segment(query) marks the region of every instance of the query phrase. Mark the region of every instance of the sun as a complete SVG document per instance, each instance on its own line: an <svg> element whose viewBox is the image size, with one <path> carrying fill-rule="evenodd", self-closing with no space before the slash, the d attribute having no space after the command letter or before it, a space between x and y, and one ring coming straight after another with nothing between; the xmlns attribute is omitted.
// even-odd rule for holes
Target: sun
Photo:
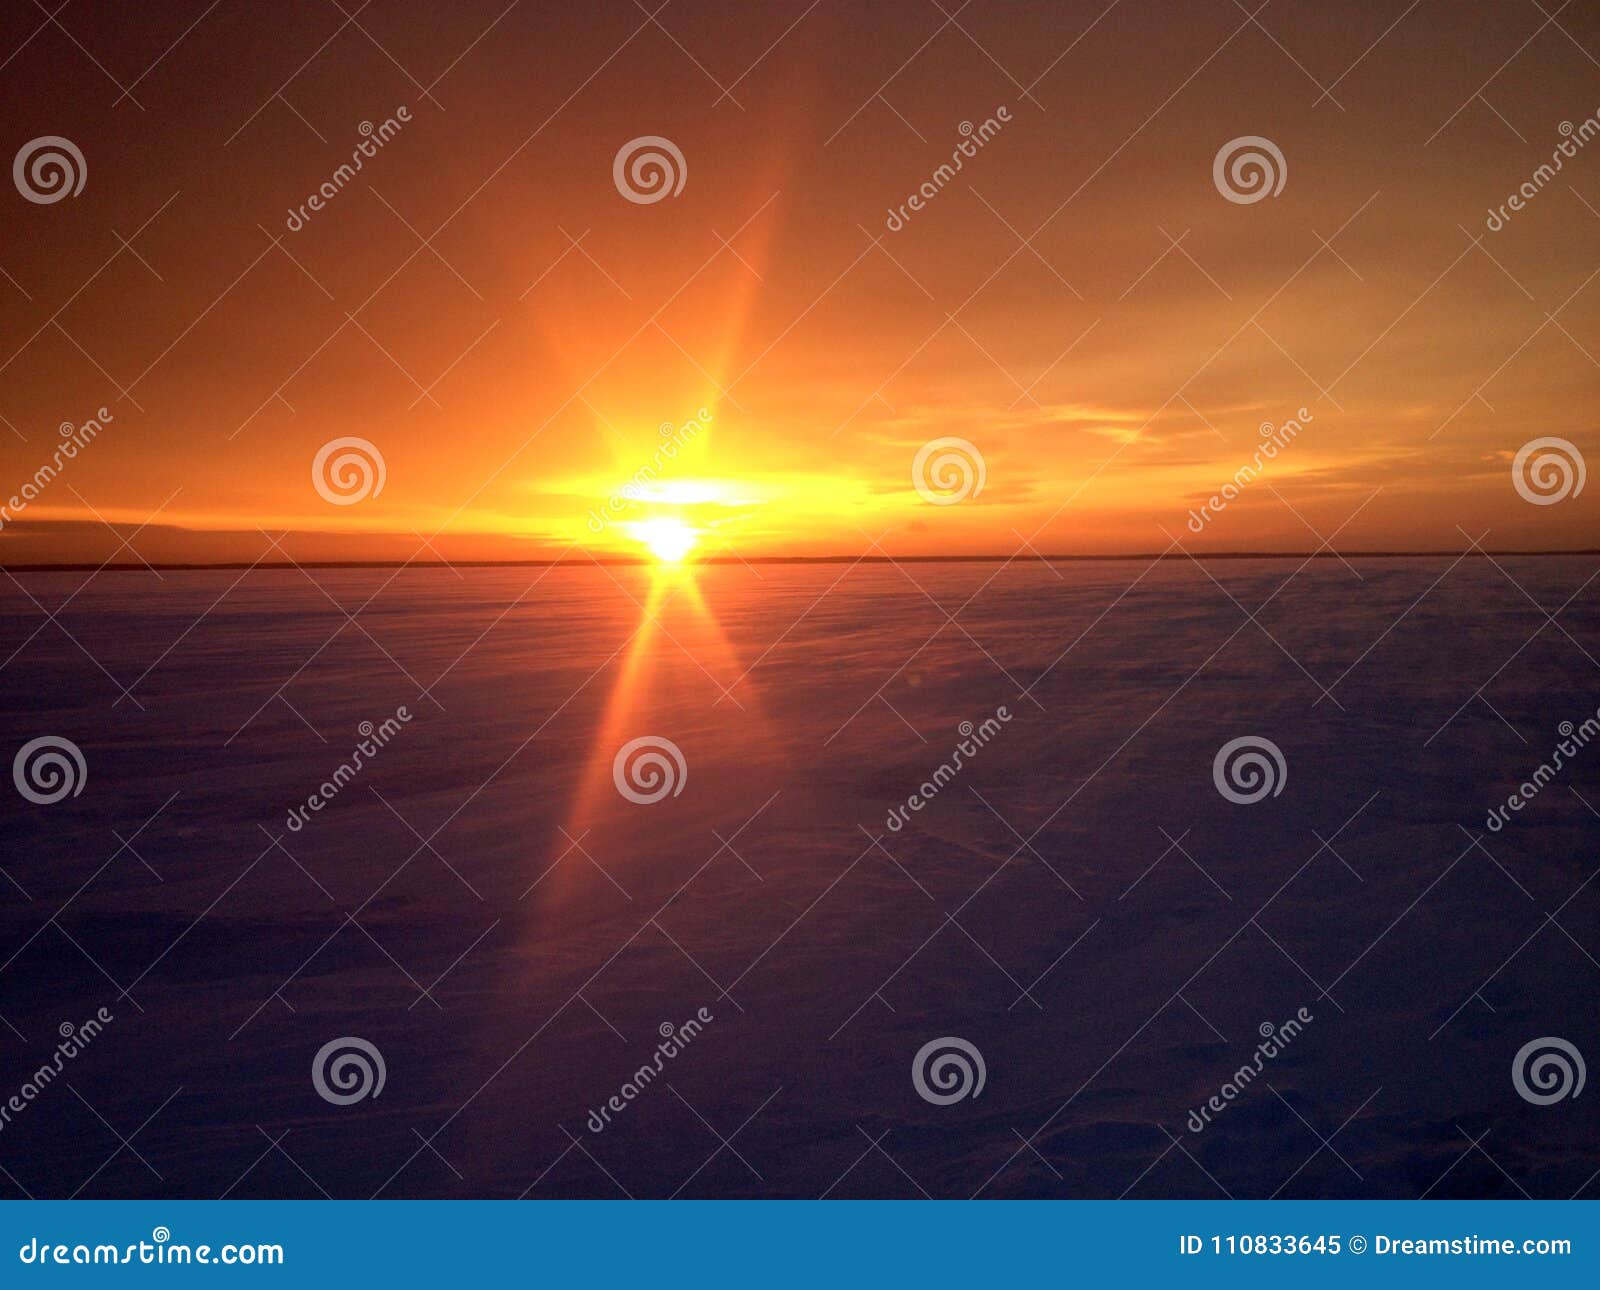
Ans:
<svg viewBox="0 0 1600 1290"><path fill-rule="evenodd" d="M644 545L660 563L678 564L696 545L699 532L680 519L667 517L636 522L631 527L632 536Z"/></svg>

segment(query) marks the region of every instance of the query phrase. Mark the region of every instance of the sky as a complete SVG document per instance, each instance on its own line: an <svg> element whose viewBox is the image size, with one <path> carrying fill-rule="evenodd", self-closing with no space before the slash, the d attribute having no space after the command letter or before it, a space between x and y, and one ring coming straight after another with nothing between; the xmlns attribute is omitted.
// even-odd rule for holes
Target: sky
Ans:
<svg viewBox="0 0 1600 1290"><path fill-rule="evenodd" d="M81 190L61 193L24 167L0 197L0 562L550 559L567 554L726 557L1355 550L1572 549L1597 544L1600 484L1577 485L1600 448L1600 134L1600 17L1561 0L1250 0L855 0L605 0L571 5L383 0L51 5L0 0L6 152L19 160L72 143ZM1238 150L1267 158L1266 190L1226 167ZM625 164L652 150L668 160L665 188Z"/></svg>

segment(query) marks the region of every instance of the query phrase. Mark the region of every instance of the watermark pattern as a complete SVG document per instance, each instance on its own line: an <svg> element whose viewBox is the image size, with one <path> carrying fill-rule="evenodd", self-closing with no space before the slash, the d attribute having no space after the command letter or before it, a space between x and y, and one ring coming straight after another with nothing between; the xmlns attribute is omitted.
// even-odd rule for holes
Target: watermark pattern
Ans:
<svg viewBox="0 0 1600 1290"><path fill-rule="evenodd" d="M661 440L652 454L650 462L638 469L622 487L608 496L600 508L591 508L585 520L591 533L600 534L611 521L641 499L660 474L665 465L675 459L680 451L694 440L712 419L712 413L702 406L694 417L675 427L670 421L664 421L657 427Z"/></svg>
<svg viewBox="0 0 1600 1290"><path fill-rule="evenodd" d="M102 1006L93 1017L76 1026L70 1022L64 1022L57 1028L60 1039L51 1058L35 1070L6 1102L0 1105L0 1130L4 1129L14 1116L21 1114L64 1069L67 1063L78 1056L104 1029L115 1018L109 1009Z"/></svg>
<svg viewBox="0 0 1600 1290"><path fill-rule="evenodd" d="M360 740L346 760L306 800L304 804L291 808L287 815L286 826L290 832L299 832L309 822L312 813L319 812L335 798L338 794L413 717L406 705L399 705L392 716L375 725L370 721L363 721L358 728Z"/></svg>
<svg viewBox="0 0 1600 1290"><path fill-rule="evenodd" d="M66 462L75 459L80 451L88 447L115 417L106 407L99 407L95 416L76 425L70 421L63 421L58 428L62 442L53 450L50 460L37 468L32 476L0 508L0 530L17 518L61 472Z"/></svg>
<svg viewBox="0 0 1600 1290"><path fill-rule="evenodd" d="M304 228L314 214L323 210L363 168L364 162L373 157L413 119L408 105L400 105L394 114L375 127L370 121L362 121L357 129L362 139L352 151L348 162L341 163L298 208L288 209L285 225L289 232L297 232Z"/></svg>
<svg viewBox="0 0 1600 1290"><path fill-rule="evenodd" d="M670 1022L662 1022L658 1029L661 1039L656 1047L653 1060L641 1065L600 1108L591 1110L586 1125L592 1133L599 1134L611 1123L612 1117L621 1113L662 1073L666 1062L677 1057L715 1018L708 1008L701 1006L693 1017L677 1026Z"/></svg>
<svg viewBox="0 0 1600 1290"><path fill-rule="evenodd" d="M1523 210L1563 168L1564 162L1576 156L1581 148L1600 133L1600 112L1596 112L1576 127L1569 121L1563 121L1558 128L1563 139L1552 152L1550 162L1542 163L1507 199L1498 209L1489 208L1485 224L1489 232L1501 231L1514 214Z"/></svg>
<svg viewBox="0 0 1600 1290"><path fill-rule="evenodd" d="M354 1104L368 1097L378 1098L386 1081L386 1062L377 1047L361 1037L344 1036L329 1041L316 1053L312 1065L312 1083L318 1095L331 1104L341 1106Z"/></svg>
<svg viewBox="0 0 1600 1290"><path fill-rule="evenodd" d="M1287 163L1283 153L1274 142L1261 136L1248 135L1236 137L1224 144L1215 155L1213 165L1213 182L1219 194L1234 204L1254 204L1269 196L1276 197L1283 191L1287 177Z"/></svg>
<svg viewBox="0 0 1600 1290"><path fill-rule="evenodd" d="M960 741L952 751L950 757L935 770L930 778L922 783L918 791L911 794L904 804L890 809L885 826L892 832L899 832L909 820L911 812L921 811L1002 728L1013 718L1006 705L1000 705L992 716L986 717L976 725L969 721L962 721L958 727Z"/></svg>
<svg viewBox="0 0 1600 1290"><path fill-rule="evenodd" d="M1549 506L1581 494L1586 481L1586 462L1577 446L1564 438L1548 436L1527 441L1517 452L1512 462L1512 482L1519 496L1528 503L1541 506Z"/></svg>
<svg viewBox="0 0 1600 1290"><path fill-rule="evenodd" d="M1280 452L1294 442L1304 425L1315 419L1306 407L1300 407L1296 417L1276 426L1271 421L1263 421L1258 429L1263 440L1253 454L1251 461L1235 470L1234 477L1197 509L1190 508L1186 524L1196 535L1251 483L1260 475L1265 462L1275 459Z"/></svg>
<svg viewBox="0 0 1600 1290"><path fill-rule="evenodd" d="M1586 1079L1586 1069L1583 1057L1575 1046L1563 1038L1548 1036L1529 1041L1520 1048L1512 1062L1512 1080L1517 1093L1526 1101L1534 1105L1547 1106L1568 1098L1576 1099L1581 1093Z"/></svg>
<svg viewBox="0 0 1600 1290"><path fill-rule="evenodd" d="M1491 810L1486 820L1486 827L1492 832L1499 832L1509 822L1511 812L1519 812L1530 803L1573 757L1600 733L1600 709L1595 715L1586 718L1576 726L1570 721L1563 721L1558 728L1560 740L1550 758L1545 761L1509 796L1503 805Z"/></svg>
<svg viewBox="0 0 1600 1290"><path fill-rule="evenodd" d="M970 120L961 122L958 131L963 138L952 151L949 161L941 163L899 207L888 209L885 225L890 232L898 232L908 224L913 215L923 210L954 178L964 167L965 161L974 157L1013 119L1008 105L1000 105L993 115L975 127Z"/></svg>
<svg viewBox="0 0 1600 1290"><path fill-rule="evenodd" d="M44 205L53 204L69 196L75 197L82 192L86 182L87 166L82 152L72 141L60 136L39 136L24 144L14 157L13 180L19 194L32 203Z"/></svg>
<svg viewBox="0 0 1600 1290"><path fill-rule="evenodd" d="M63 736L39 736L20 747L13 760L13 782L18 792L27 800L37 805L50 805L70 796L76 797L82 793L87 777L87 764L81 749L72 741Z"/></svg>
<svg viewBox="0 0 1600 1290"><path fill-rule="evenodd" d="M1261 1023L1257 1030L1262 1038L1256 1048L1253 1061L1240 1066L1202 1106L1190 1112L1186 1125L1192 1133L1199 1134L1261 1075L1266 1062L1274 1060L1315 1017L1305 1006L1301 1006L1293 1017L1276 1026L1270 1021Z"/></svg>
<svg viewBox="0 0 1600 1290"><path fill-rule="evenodd" d="M630 740L619 749L613 759L613 781L618 792L628 801L641 805L653 804L669 796L676 797L682 793L687 780L687 764L683 752L675 742L662 736L646 735Z"/></svg>
<svg viewBox="0 0 1600 1290"><path fill-rule="evenodd" d="M924 1101L937 1106L950 1105L969 1097L975 1099L981 1094L986 1081L986 1065L980 1051L970 1042L957 1036L945 1036L928 1041L915 1054L911 1067L912 1084L916 1092Z"/></svg>
<svg viewBox="0 0 1600 1290"><path fill-rule="evenodd" d="M1287 769L1285 756L1277 744L1263 736L1247 735L1231 740L1220 748L1213 760L1213 781L1219 793L1230 802L1241 805L1255 804L1269 795L1275 797L1281 794L1286 782Z"/></svg>
<svg viewBox="0 0 1600 1290"><path fill-rule="evenodd" d="M911 480L918 494L925 502L940 506L952 505L980 495L986 483L986 462L980 450L966 438L947 436L928 441L920 447L914 457L911 469Z"/></svg>
<svg viewBox="0 0 1600 1290"><path fill-rule="evenodd" d="M311 468L312 485L323 499L333 505L349 506L380 495L386 482L386 462L380 450L369 439L353 436L344 436L328 441L315 454Z"/></svg>
<svg viewBox="0 0 1600 1290"><path fill-rule="evenodd" d="M662 136L646 135L634 138L623 144L614 157L612 174L614 184L619 194L632 203L643 205L654 204L668 197L676 197L683 191L687 177L687 164L683 153L673 141Z"/></svg>
<svg viewBox="0 0 1600 1290"><path fill-rule="evenodd" d="M1600 550L1584 458L1594 450L1600 160L1593 21L1552 4L905 4L229 5L23 3L8 53L14 186L0 256L0 653L14 790L0 790L0 1196L128 1196L1025 1195L1570 1194L1595 1168L1585 1092L1600 894ZM171 1228L152 1210L104 1235L118 1261L215 1262L220 1242L281 1233ZM1305 1046L1294 994L1348 1014ZM343 1251L377 1281L382 1245L349 1235Z"/></svg>

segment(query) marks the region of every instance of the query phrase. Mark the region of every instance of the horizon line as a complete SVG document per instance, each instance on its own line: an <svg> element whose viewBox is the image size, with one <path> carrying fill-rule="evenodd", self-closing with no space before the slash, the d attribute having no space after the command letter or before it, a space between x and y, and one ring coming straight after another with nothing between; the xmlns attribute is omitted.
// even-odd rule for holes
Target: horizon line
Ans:
<svg viewBox="0 0 1600 1290"><path fill-rule="evenodd" d="M1102 554L1002 554L872 556L720 555L682 561L685 565L768 564L1023 563L1072 563L1181 560L1399 559L1600 556L1600 548L1544 550L1479 548L1462 552L1453 550L1237 551L1204 552L1141 552ZM548 567L572 562L569 556L491 560L366 560L121 562L100 564L81 562L0 564L0 573L73 572L205 571L369 568L376 569L412 567L430 569ZM629 555L589 556L590 563L606 566L654 566L661 562L650 557Z"/></svg>

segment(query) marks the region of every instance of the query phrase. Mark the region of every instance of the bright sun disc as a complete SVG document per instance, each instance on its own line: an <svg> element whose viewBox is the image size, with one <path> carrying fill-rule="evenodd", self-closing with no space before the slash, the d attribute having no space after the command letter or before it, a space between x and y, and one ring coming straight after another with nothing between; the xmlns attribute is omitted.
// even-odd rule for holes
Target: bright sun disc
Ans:
<svg viewBox="0 0 1600 1290"><path fill-rule="evenodd" d="M678 563L696 545L697 532L682 520L671 518L659 518L636 523L632 527L632 535L650 550L656 559L664 563Z"/></svg>

